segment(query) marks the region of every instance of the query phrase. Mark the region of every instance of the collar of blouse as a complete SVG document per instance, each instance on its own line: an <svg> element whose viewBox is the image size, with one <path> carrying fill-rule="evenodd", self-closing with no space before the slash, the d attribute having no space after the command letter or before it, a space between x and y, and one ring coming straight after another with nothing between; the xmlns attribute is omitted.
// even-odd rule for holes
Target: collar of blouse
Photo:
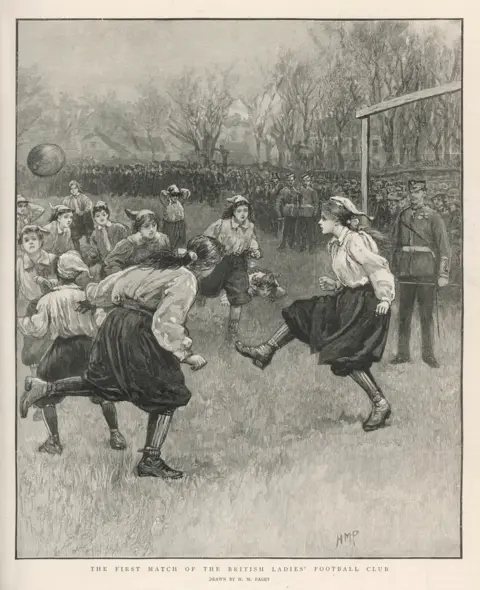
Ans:
<svg viewBox="0 0 480 590"><path fill-rule="evenodd" d="M232 216L231 221L231 225L232 229L236 229L240 227L245 230L249 228L250 226L250 222L247 218L243 224L239 224Z"/></svg>

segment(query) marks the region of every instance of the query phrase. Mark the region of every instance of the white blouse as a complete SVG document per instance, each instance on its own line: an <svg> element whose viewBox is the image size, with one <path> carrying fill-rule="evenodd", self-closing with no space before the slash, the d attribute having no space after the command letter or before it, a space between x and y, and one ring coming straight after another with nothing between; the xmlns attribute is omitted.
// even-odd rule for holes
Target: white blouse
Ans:
<svg viewBox="0 0 480 590"><path fill-rule="evenodd" d="M240 255L246 252L259 252L259 245L256 237L254 224L247 219L244 223L240 225L232 218L227 219L220 219L210 225L202 234L217 239L223 246L226 254Z"/></svg>
<svg viewBox="0 0 480 590"><path fill-rule="evenodd" d="M337 288L346 287L354 288L371 283L377 298L382 301L392 302L395 297L395 284L394 277L390 270L387 260L379 254L377 244L368 233L361 231L354 231L344 228L338 238L333 238L329 243L329 249L332 260L332 268L337 278Z"/></svg>
<svg viewBox="0 0 480 590"><path fill-rule="evenodd" d="M43 296L38 302L36 312L33 316L18 318L17 325L23 335L41 339L70 338L76 336L83 335L93 338L105 317L103 310L97 310L93 312L81 313L75 310L78 303L85 300L85 293L75 284L58 286L51 292Z"/></svg>
<svg viewBox="0 0 480 590"><path fill-rule="evenodd" d="M161 347L171 352L181 361L185 360L191 353L192 341L189 337L185 325L188 313L195 300L198 287L197 279L193 273L184 267L173 269L159 270L136 266L118 272L111 275L99 283L90 283L86 289L86 297L94 305L105 309L131 301L153 312L152 324L151 328L154 336Z"/></svg>

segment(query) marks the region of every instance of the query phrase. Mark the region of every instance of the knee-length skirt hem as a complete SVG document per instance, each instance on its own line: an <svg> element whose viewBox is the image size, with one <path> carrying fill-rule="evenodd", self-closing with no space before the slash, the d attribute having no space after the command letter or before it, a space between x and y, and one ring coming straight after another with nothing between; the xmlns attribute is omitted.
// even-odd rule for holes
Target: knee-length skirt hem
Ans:
<svg viewBox="0 0 480 590"><path fill-rule="evenodd" d="M309 346L312 353L318 354L318 364L330 365L333 373L339 376L346 376L355 370L369 370L372 364L381 360L386 344L390 319L390 312L384 316L376 316L378 301L371 286L367 285L356 289L346 288L335 294L319 296L296 301L282 311L283 318L295 337Z"/></svg>
<svg viewBox="0 0 480 590"><path fill-rule="evenodd" d="M145 311L119 308L111 311L103 323L93 343L90 359L84 378L91 384L97 395L109 401L128 401L147 412L167 413L188 404L192 394L185 384L185 380L178 359L171 353L160 346L154 336L151 327L153 314Z"/></svg>

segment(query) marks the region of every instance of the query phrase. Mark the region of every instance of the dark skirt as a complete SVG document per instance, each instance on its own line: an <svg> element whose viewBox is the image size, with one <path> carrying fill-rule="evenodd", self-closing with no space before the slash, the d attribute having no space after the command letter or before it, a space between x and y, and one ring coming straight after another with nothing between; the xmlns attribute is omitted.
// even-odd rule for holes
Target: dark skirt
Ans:
<svg viewBox="0 0 480 590"><path fill-rule="evenodd" d="M223 289L226 294L229 304L233 306L241 306L250 302L251 298L249 291L249 287L248 264L245 256L226 255L216 267L211 274L203 279L199 283L199 295L206 297L217 297Z"/></svg>
<svg viewBox="0 0 480 590"><path fill-rule="evenodd" d="M319 364L330 365L333 373L339 376L347 376L354 370L368 371L373 363L381 360L386 344L390 319L390 312L384 316L378 316L374 313L379 302L370 284L366 286L354 289L346 288L335 294L314 297L304 300L297 300L281 312L291 332L300 340L309 345L312 353L318 353Z"/></svg>
<svg viewBox="0 0 480 590"><path fill-rule="evenodd" d="M41 360L51 345L52 344L51 340L44 338L36 338L29 336L23 336L23 344L21 354L21 360L24 365L30 367L38 365ZM29 303L26 312L26 316L30 317L36 313L37 301Z"/></svg>
<svg viewBox="0 0 480 590"><path fill-rule="evenodd" d="M94 224L92 216L90 213L87 212L82 215L73 214L73 218L71 228L71 234L72 240L80 240L83 236L90 237L90 236L94 229Z"/></svg>
<svg viewBox="0 0 480 590"><path fill-rule="evenodd" d="M89 358L92 345L92 339L86 336L81 335L68 338L57 338L51 345L38 366L37 373L38 378L48 382L53 382L62 379L83 375L88 365ZM41 399L36 405L41 408L47 405L53 405L62 401L65 397L59 395Z"/></svg>
<svg viewBox="0 0 480 590"><path fill-rule="evenodd" d="M112 310L103 323L94 341L85 378L94 388L96 394L109 401L128 401L148 413L168 413L179 407L187 405L191 397L191 393L185 384L185 380L178 359L159 345L151 330L153 314L142 310L133 310L118 307Z"/></svg>
<svg viewBox="0 0 480 590"><path fill-rule="evenodd" d="M169 238L170 246L173 250L180 248L185 247L186 243L186 225L184 220L174 222L170 222L165 220L163 222L163 233Z"/></svg>

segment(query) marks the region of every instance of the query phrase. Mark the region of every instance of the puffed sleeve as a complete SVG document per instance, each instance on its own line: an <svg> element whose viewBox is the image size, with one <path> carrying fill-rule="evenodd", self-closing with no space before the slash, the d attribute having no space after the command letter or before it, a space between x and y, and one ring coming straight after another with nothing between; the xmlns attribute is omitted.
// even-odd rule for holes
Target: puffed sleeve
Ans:
<svg viewBox="0 0 480 590"><path fill-rule="evenodd" d="M391 303L395 297L395 282L394 277L390 270L387 260L378 253L378 249L376 243L369 235L363 232L353 234L347 245L347 253L355 261L362 266L372 285L377 299Z"/></svg>
<svg viewBox="0 0 480 590"><path fill-rule="evenodd" d="M203 233L203 235L217 239L219 237L222 225L222 219L219 219L213 223L209 226L207 228Z"/></svg>
<svg viewBox="0 0 480 590"><path fill-rule="evenodd" d="M81 206L81 210L82 208L83 212L88 212L92 210L93 208L93 204L90 198L86 195L82 194L80 198Z"/></svg>
<svg viewBox="0 0 480 590"><path fill-rule="evenodd" d="M197 281L191 273L185 273L176 277L168 284L163 298L154 315L152 323L152 331L157 341L163 349L172 352L182 363L191 353L192 341L185 326L188 313L195 300L197 289Z"/></svg>
<svg viewBox="0 0 480 590"><path fill-rule="evenodd" d="M17 323L19 330L24 336L28 336L39 339L44 337L47 334L49 326L49 316L47 307L41 299L37 305L37 309L35 314L29 317L24 317L18 318Z"/></svg>
<svg viewBox="0 0 480 590"><path fill-rule="evenodd" d="M157 232L157 238L160 248L165 249L171 249L169 237L165 234L161 232Z"/></svg>
<svg viewBox="0 0 480 590"><path fill-rule="evenodd" d="M85 295L87 300L96 307L101 307L105 308L113 306L112 297L113 290L119 279L129 272L133 267L127 269L121 270L108 276L98 283L89 283L85 289Z"/></svg>
<svg viewBox="0 0 480 590"><path fill-rule="evenodd" d="M107 275L111 275L129 266L129 264L134 252L134 246L127 238L117 243L104 259L104 270Z"/></svg>

